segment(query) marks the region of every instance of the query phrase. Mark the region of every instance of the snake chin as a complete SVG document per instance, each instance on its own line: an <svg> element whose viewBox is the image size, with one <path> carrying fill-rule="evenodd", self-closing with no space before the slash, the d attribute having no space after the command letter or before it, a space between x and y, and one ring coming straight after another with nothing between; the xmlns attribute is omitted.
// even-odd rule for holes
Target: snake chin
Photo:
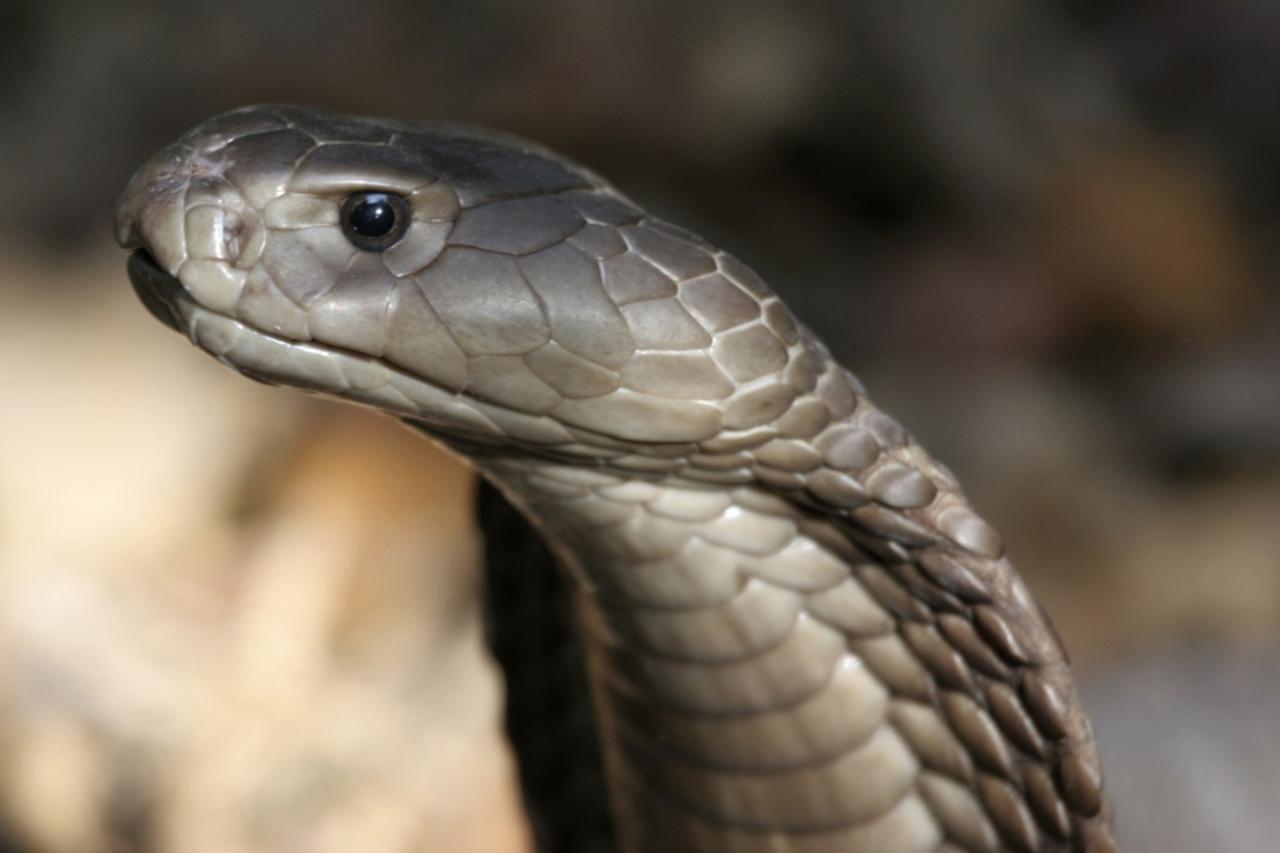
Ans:
<svg viewBox="0 0 1280 853"><path fill-rule="evenodd" d="M136 294L149 312L168 327L187 336L193 344L226 366L259 383L292 387L303 391L346 400L396 414L433 433L453 436L474 442L489 443L502 431L481 411L492 408L457 391L438 386L374 356L329 344L283 338L200 304L177 278L164 271L144 248L131 254L127 269Z"/></svg>
<svg viewBox="0 0 1280 853"><path fill-rule="evenodd" d="M191 298L178 280L163 270L145 249L140 249L131 254L127 267L130 280L136 295L151 315L176 332L185 332L174 306L178 300Z"/></svg>

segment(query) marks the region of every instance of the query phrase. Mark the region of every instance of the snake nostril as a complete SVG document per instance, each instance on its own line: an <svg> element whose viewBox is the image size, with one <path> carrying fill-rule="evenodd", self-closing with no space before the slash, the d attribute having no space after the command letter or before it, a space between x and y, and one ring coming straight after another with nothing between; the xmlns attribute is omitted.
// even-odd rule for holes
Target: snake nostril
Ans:
<svg viewBox="0 0 1280 853"><path fill-rule="evenodd" d="M225 239L229 258L233 266L240 270L249 270L259 262L266 244L267 230L261 218L254 212L248 211L236 214L233 222L228 222L225 227Z"/></svg>
<svg viewBox="0 0 1280 853"><path fill-rule="evenodd" d="M233 211L228 211L225 216L222 228L222 236L226 258L234 260L238 259L243 251L248 230L244 218Z"/></svg>
<svg viewBox="0 0 1280 853"><path fill-rule="evenodd" d="M216 260L234 260L239 254L238 240L233 236L241 227L239 215L219 204L200 204L187 211L185 218L186 251L188 256L195 259Z"/></svg>

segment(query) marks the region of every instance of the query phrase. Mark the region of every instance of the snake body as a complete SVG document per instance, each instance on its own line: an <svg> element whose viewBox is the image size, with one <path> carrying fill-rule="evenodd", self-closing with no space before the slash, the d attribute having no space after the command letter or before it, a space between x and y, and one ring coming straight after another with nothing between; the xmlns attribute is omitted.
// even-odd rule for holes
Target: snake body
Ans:
<svg viewBox="0 0 1280 853"><path fill-rule="evenodd" d="M452 124L354 118L298 107L246 107L211 119L157 154L136 173L120 201L116 226L136 291L152 313L228 366L250 377L334 396L392 413L464 457L538 530L563 569L582 642L619 850L630 851L868 851L1113 850L1095 745L1060 644L1007 558L999 536L969 506L953 476L882 410L756 274L731 255L641 210L599 177L528 141ZM395 219L399 231L370 235Z"/></svg>

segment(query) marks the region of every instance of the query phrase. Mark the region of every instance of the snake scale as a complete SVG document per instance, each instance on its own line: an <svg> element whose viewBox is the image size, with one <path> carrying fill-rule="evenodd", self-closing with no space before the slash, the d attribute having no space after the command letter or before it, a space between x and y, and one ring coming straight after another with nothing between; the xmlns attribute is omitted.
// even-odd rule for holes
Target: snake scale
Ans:
<svg viewBox="0 0 1280 853"><path fill-rule="evenodd" d="M883 411L749 267L697 236L649 215L595 174L525 140L460 125L349 117L301 107L256 105L213 117L155 155L135 173L119 204L116 229L136 292L152 314L228 366L251 378L333 396L391 413L463 457L537 530L564 573L562 646L581 640L591 713L563 708L562 719L523 720L520 759L536 745L553 765L560 754L554 733L597 729L616 849L627 851L1106 851L1115 849L1094 741L1055 632L1011 566L997 533L971 509L954 477ZM534 600L496 611L497 635L509 653L543 648L509 613L543 606ZM491 576L495 596L519 587L522 567ZM525 792L533 812L563 794L545 787ZM509 685L539 676L508 673ZM543 837L550 850L574 845Z"/></svg>

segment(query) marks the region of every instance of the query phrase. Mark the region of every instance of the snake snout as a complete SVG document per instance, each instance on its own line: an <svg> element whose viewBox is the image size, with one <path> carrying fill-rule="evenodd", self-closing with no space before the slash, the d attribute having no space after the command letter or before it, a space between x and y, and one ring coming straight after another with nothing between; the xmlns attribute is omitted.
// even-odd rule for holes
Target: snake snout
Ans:
<svg viewBox="0 0 1280 853"><path fill-rule="evenodd" d="M116 240L124 247L145 250L157 271L173 277L199 303L215 311L230 313L239 301L248 269L258 262L266 239L261 216L250 206L240 188L227 175L231 162L194 140L168 147L150 160L134 175L117 205Z"/></svg>
<svg viewBox="0 0 1280 853"><path fill-rule="evenodd" d="M182 169L190 152L183 146L175 145L161 150L134 173L117 205L114 225L117 242L126 249L146 249L159 266L173 274L183 261L182 206L186 185Z"/></svg>

